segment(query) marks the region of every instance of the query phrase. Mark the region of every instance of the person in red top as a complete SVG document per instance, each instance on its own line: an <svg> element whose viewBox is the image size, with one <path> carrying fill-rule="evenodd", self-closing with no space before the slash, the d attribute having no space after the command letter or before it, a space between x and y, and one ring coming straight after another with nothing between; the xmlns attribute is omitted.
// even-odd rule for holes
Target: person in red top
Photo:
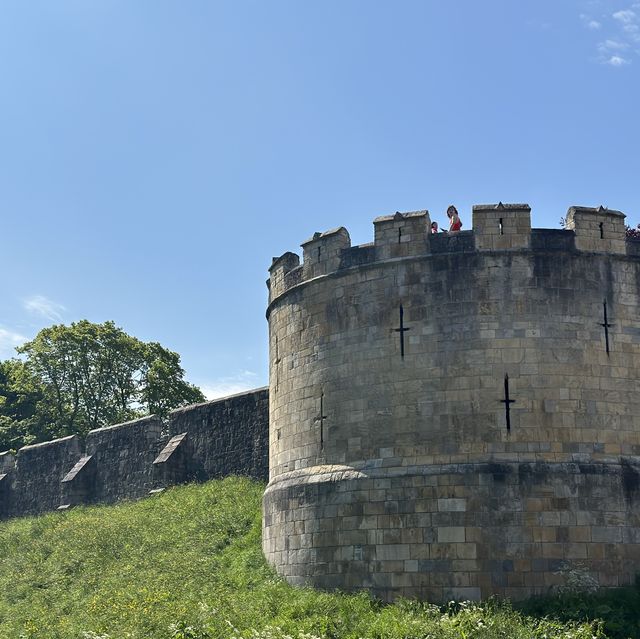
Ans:
<svg viewBox="0 0 640 639"><path fill-rule="evenodd" d="M450 205L447 210L447 216L450 221L449 232L457 232L461 230L462 224L459 217L456 207L454 205Z"/></svg>

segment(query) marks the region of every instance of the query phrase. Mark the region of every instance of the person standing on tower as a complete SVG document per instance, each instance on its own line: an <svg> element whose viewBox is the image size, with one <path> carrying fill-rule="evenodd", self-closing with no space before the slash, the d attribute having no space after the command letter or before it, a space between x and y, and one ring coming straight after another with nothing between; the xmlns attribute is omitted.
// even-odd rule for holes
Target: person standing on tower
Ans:
<svg viewBox="0 0 640 639"><path fill-rule="evenodd" d="M456 232L461 231L462 223L459 217L457 209L454 205L450 205L447 210L446 214L450 221L449 232Z"/></svg>

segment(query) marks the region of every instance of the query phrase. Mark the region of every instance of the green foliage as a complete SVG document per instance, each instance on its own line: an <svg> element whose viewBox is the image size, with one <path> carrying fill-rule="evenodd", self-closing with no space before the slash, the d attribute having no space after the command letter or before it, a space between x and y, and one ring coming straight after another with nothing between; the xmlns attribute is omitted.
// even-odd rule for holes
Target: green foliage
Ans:
<svg viewBox="0 0 640 639"><path fill-rule="evenodd" d="M150 413L163 416L176 407L197 403L205 400L204 396L199 389L183 380L184 371L180 366L180 358L177 353L167 350L157 343L144 344L144 364L142 368L142 382L139 387L139 401L147 408Z"/></svg>
<svg viewBox="0 0 640 639"><path fill-rule="evenodd" d="M407 600L386 606L362 593L350 595L293 588L274 575L261 554L260 500L264 486L243 478L229 478L197 486L176 487L156 497L139 502L106 507L83 508L0 524L0 639L293 639L411 639L463 639L597 639L604 636L597 625L530 618L502 603L460 604L443 608Z"/></svg>
<svg viewBox="0 0 640 639"><path fill-rule="evenodd" d="M84 434L92 429L125 421L149 413L164 416L175 407L205 401L201 391L185 381L178 354L163 348L159 343L145 343L125 333L112 322L96 324L84 320L67 326L57 325L41 330L34 339L16 350L25 357L25 361L13 360L0 363L0 448L16 448L25 444L77 433Z"/></svg>
<svg viewBox="0 0 640 639"><path fill-rule="evenodd" d="M14 359L0 362L0 451L16 449L23 445L46 439L48 435L47 422L43 415L39 414L38 407L44 396L44 390L40 382L20 360Z"/></svg>
<svg viewBox="0 0 640 639"><path fill-rule="evenodd" d="M534 598L519 605L519 609L526 614L549 617L561 621L569 620L583 622L599 619L603 621L603 627L607 636L613 639L640 639L640 584L634 587L604 590L593 593L583 592L569 592L563 593L559 596Z"/></svg>

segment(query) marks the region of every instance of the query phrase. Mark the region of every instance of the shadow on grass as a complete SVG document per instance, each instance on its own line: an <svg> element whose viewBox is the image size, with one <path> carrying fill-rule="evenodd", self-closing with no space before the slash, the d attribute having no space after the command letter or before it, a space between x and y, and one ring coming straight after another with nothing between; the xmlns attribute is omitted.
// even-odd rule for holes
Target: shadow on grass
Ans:
<svg viewBox="0 0 640 639"><path fill-rule="evenodd" d="M640 639L640 580L637 579L635 587L631 587L612 589L591 594L566 594L532 598L523 602L514 603L514 608L527 615L535 617L546 617L556 619L563 622L570 621L592 621L598 619L604 621L604 630L607 636L613 639Z"/></svg>

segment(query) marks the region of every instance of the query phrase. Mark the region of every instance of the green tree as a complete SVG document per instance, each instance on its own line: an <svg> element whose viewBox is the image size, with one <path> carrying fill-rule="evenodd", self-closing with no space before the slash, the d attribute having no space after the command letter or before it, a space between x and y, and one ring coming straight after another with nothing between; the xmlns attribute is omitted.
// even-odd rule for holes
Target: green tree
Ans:
<svg viewBox="0 0 640 639"><path fill-rule="evenodd" d="M0 361L0 450L16 449L23 445L47 439L50 434L47 428L47 421L38 409L38 405L44 397L44 390L40 382L27 368L23 362L17 359L12 359L5 361Z"/></svg>
<svg viewBox="0 0 640 639"><path fill-rule="evenodd" d="M17 360L2 363L6 380L0 375L0 416L5 419L5 436L0 432L0 445L12 437L19 444L78 433L83 435L90 430L153 413L163 416L176 407L204 401L202 392L184 379L179 355L155 343L145 343L127 334L112 322L97 324L82 320L69 326L57 325L41 330L34 339L16 350L24 357L24 362Z"/></svg>
<svg viewBox="0 0 640 639"><path fill-rule="evenodd" d="M159 343L151 342L145 346L146 350L145 366L142 371L142 382L140 386L140 400L150 413L160 415L165 415L171 410L179 406L187 405L205 401L205 397L198 388L185 382L182 378L184 372L180 365L179 355L162 347Z"/></svg>

